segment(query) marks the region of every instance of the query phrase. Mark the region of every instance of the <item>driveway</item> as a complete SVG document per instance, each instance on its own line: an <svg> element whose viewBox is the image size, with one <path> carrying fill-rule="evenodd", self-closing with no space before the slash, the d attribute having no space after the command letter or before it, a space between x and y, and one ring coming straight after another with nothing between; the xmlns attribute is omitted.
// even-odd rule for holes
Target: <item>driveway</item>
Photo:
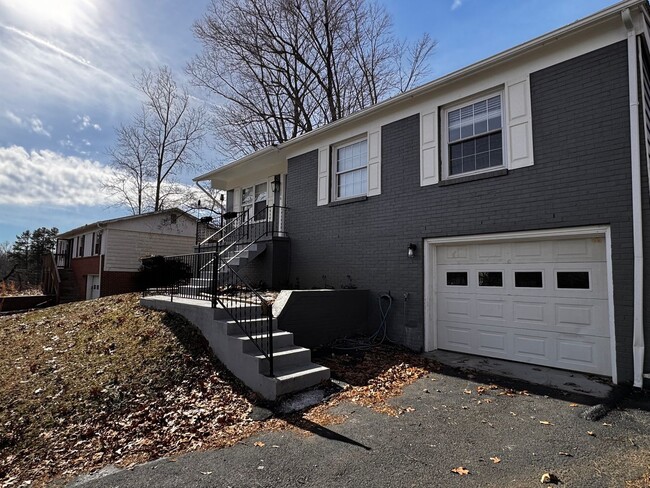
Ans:
<svg viewBox="0 0 650 488"><path fill-rule="evenodd" d="M432 373L407 387L402 395L389 402L404 412L396 418L350 402L345 402L332 408L332 413L343 416L343 422L335 425L301 424L304 429L263 433L233 447L214 451L193 453L173 459L165 459L82 483L84 487L295 487L433 487L461 486L518 487L539 486L543 473L555 474L565 487L649 486L641 480L626 486L626 480L638 480L650 472L650 416L647 398L638 393L624 400L605 417L597 421L584 420L581 416L589 401L558 390L541 390L536 393L507 388L511 383L494 384L492 380L481 381L472 375L457 371L451 374ZM451 470L464 467L470 474L460 475Z"/></svg>

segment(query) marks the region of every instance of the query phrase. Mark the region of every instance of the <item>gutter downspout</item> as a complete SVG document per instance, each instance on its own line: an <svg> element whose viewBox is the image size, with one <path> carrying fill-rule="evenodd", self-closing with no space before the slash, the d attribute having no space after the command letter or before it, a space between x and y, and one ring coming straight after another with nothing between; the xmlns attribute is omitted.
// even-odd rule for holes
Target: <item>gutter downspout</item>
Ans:
<svg viewBox="0 0 650 488"><path fill-rule="evenodd" d="M645 350L644 343L643 320L643 240L642 233L643 227L642 220L641 177L640 166L641 162L640 151L639 117L638 80L638 68L636 48L636 34L633 20L628 7L621 13L623 22L627 31L627 42L630 112L631 173L632 181L632 210L633 232L634 276L633 344L634 386L641 388L643 384L643 367Z"/></svg>

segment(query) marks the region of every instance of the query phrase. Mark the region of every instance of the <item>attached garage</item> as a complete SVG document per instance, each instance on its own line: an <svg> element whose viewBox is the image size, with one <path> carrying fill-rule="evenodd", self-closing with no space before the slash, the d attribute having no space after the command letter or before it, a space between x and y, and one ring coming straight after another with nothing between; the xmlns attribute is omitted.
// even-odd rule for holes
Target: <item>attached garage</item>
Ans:
<svg viewBox="0 0 650 488"><path fill-rule="evenodd" d="M426 332L428 349L442 349L615 377L613 369L613 315L608 257L609 230L590 228L445 239L426 240L425 280L427 317Z"/></svg>

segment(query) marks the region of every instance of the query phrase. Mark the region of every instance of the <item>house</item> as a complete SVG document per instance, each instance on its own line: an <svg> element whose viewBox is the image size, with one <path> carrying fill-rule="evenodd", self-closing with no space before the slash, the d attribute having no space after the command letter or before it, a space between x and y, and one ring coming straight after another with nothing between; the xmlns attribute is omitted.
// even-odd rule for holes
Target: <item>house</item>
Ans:
<svg viewBox="0 0 650 488"><path fill-rule="evenodd" d="M69 282L68 299L89 299L134 291L138 289L135 277L141 264L141 258L156 255L176 255L192 253L195 244L196 226L196 218L178 209L172 209L95 222L63 233L58 236L55 258L62 284Z"/></svg>
<svg viewBox="0 0 650 488"><path fill-rule="evenodd" d="M196 178L226 192L228 213L235 216L221 234L223 244L225 237L266 224L267 230L247 239L251 243L264 241L265 251L238 268L238 275L287 289L353 285L370 291L367 305L369 323L380 324L385 314L388 338L419 352L441 349L596 374L640 387L650 371L650 356L645 352L644 339L650 332L650 297L648 277L650 249L650 190L647 183L650 164L650 35L646 0L626 0L578 21L284 143L261 150Z"/></svg>

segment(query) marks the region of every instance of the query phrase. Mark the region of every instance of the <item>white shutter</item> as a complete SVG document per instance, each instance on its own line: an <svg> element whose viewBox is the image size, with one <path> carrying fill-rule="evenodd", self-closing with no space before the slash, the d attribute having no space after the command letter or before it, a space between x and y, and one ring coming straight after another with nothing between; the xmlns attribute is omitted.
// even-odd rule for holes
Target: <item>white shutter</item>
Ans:
<svg viewBox="0 0 650 488"><path fill-rule="evenodd" d="M373 196L381 194L381 127L375 127L368 131L368 185L367 196Z"/></svg>
<svg viewBox="0 0 650 488"><path fill-rule="evenodd" d="M437 113L435 110L425 113L421 115L421 149L420 172L420 185L425 186L435 184L439 182L438 167L439 167L438 160L437 129Z"/></svg>
<svg viewBox="0 0 650 488"><path fill-rule="evenodd" d="M318 149L318 171L317 204L318 206L327 205L329 202L329 193L330 185L329 187L330 159L330 151L329 146L323 146Z"/></svg>
<svg viewBox="0 0 650 488"><path fill-rule="evenodd" d="M509 82L506 86L506 111L507 129L508 165L509 169L515 169L532 165L533 161L532 133L531 110L529 81L527 77L526 79Z"/></svg>
<svg viewBox="0 0 650 488"><path fill-rule="evenodd" d="M240 212L241 210L241 188L236 188L234 189L233 198L233 212Z"/></svg>

